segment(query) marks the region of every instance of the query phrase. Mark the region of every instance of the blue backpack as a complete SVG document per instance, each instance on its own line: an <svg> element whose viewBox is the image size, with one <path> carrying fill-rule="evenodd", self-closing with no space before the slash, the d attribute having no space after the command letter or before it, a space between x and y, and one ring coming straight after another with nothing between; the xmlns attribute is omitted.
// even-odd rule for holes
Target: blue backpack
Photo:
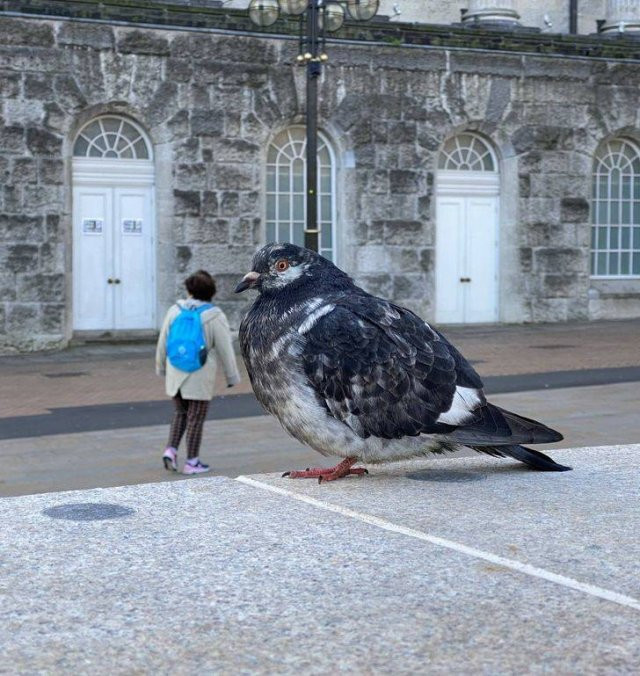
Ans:
<svg viewBox="0 0 640 676"><path fill-rule="evenodd" d="M204 304L192 309L182 307L180 313L171 324L168 335L167 344L167 356L170 362L175 368L187 372L192 372L201 368L206 362L208 351L201 320L201 313L215 306L211 304Z"/></svg>

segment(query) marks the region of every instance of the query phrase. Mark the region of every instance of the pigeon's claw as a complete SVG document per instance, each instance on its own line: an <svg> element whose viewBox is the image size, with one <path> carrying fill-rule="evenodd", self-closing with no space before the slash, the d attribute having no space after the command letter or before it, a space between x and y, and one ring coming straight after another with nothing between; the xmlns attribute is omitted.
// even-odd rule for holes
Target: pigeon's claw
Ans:
<svg viewBox="0 0 640 676"><path fill-rule="evenodd" d="M331 481L339 479L349 475L359 475L368 474L368 470L360 467L352 469L352 465L356 462L356 458L347 458L334 467L326 468L307 468L306 470L285 472L282 476L287 476L292 479L303 478L318 478L318 482Z"/></svg>

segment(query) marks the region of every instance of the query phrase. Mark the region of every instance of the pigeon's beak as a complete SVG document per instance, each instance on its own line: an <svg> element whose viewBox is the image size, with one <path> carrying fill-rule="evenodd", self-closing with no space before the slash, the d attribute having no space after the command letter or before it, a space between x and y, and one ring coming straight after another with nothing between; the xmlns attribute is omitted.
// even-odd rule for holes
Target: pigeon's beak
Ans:
<svg viewBox="0 0 640 676"><path fill-rule="evenodd" d="M239 284L235 287L235 293L240 293L250 288L255 287L261 275L253 270L245 275Z"/></svg>

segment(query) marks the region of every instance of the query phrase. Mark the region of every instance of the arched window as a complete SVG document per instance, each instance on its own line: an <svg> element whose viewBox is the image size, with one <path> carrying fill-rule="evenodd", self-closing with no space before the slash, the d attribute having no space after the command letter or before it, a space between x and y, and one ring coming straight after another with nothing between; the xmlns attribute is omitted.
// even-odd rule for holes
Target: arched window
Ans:
<svg viewBox="0 0 640 676"><path fill-rule="evenodd" d="M306 163L305 159L306 145L305 131L303 127L292 127L277 135L268 148L266 172L266 242L289 242L303 246L306 214ZM318 142L318 223L320 230L319 252L328 259L335 260L334 229L335 225L334 164L332 154L326 139L319 135Z"/></svg>
<svg viewBox="0 0 640 676"><path fill-rule="evenodd" d="M445 144L440 154L438 166L439 170L453 170L484 171L493 172L497 171L496 164L492 151L482 138L469 132L465 132L449 139Z"/></svg>
<svg viewBox="0 0 640 676"><path fill-rule="evenodd" d="M630 140L619 138L603 144L595 156L592 188L591 275L597 277L623 277L640 276L640 148Z"/></svg>
<svg viewBox="0 0 640 676"><path fill-rule="evenodd" d="M150 160L151 153L144 134L134 123L119 116L103 116L88 123L80 132L74 144L73 153L75 157L118 159L133 159Z"/></svg>

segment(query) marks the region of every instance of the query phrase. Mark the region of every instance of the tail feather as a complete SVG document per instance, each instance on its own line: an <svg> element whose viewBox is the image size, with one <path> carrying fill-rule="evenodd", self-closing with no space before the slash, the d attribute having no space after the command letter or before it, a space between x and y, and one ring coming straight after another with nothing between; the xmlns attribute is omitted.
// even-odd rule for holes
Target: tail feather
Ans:
<svg viewBox="0 0 640 676"><path fill-rule="evenodd" d="M497 447L477 446L473 446L474 450L492 455L505 455L513 458L538 471L568 471L573 468L561 465L548 456L536 450L519 445L502 445Z"/></svg>
<svg viewBox="0 0 640 676"><path fill-rule="evenodd" d="M562 434L537 421L522 416L489 403L476 410L474 418L447 435L459 443L471 446L500 446L504 443L511 444L551 443L562 440Z"/></svg>

